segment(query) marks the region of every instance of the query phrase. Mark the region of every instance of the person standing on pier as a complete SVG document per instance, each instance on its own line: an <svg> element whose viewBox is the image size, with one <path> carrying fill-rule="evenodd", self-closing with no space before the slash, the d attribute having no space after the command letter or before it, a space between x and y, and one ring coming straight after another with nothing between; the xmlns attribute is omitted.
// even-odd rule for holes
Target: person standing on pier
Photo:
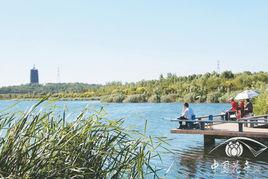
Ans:
<svg viewBox="0 0 268 179"><path fill-rule="evenodd" d="M193 115L194 115L194 112L192 108L190 108L188 103L185 103L184 106L184 108L180 117L178 118L181 120L191 120ZM186 129L188 125L187 126L187 122L186 121L184 125L183 122L179 122L180 124L179 130L180 129Z"/></svg>

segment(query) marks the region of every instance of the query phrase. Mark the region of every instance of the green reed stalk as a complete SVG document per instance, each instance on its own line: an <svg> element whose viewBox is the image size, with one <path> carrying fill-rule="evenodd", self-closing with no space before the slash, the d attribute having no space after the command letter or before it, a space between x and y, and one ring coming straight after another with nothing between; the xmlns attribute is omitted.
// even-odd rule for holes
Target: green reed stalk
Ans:
<svg viewBox="0 0 268 179"><path fill-rule="evenodd" d="M86 110L82 111L73 122L67 122L65 118L65 111L62 116L55 115L54 111L42 112L36 110L45 99L35 105L29 110L18 117L14 114L0 114L0 130L4 135L0 141L0 174L2 177L19 178L144 178L148 175L158 177L156 168L151 163L152 158L159 157L157 150L161 145L163 139L157 141L154 146L152 137L146 137L146 134L133 131L128 131L122 126L123 120L118 121L105 119L101 111L89 116ZM147 126L146 121L145 131Z"/></svg>

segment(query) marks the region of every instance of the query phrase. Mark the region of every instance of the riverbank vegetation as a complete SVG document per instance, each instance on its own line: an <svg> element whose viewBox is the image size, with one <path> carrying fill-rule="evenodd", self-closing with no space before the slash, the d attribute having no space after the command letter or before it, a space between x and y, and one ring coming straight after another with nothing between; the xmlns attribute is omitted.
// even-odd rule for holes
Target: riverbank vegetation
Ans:
<svg viewBox="0 0 268 179"><path fill-rule="evenodd" d="M90 100L99 99L105 102L114 102L118 103L125 102L125 103L148 102L156 103L161 102L179 102L183 101L192 102L208 102L213 103L224 102L231 97L236 95L239 92L248 89L261 90L259 89L267 88L268 80L268 72L244 72L235 74L230 71L226 71L220 74L216 73L216 72L197 75L179 76L170 73L165 76L161 75L158 80L145 80L135 83L128 83L114 82L103 85L90 85L78 83L72 84L57 84L35 85L25 85L13 87L6 87L0 88L0 98L5 99L16 99L21 98L26 99L41 98L48 94L55 98L66 99L86 99Z"/></svg>
<svg viewBox="0 0 268 179"><path fill-rule="evenodd" d="M258 115L268 114L268 91L263 91L260 96L257 97L254 101L254 112L257 116Z"/></svg>
<svg viewBox="0 0 268 179"><path fill-rule="evenodd" d="M1 139L0 144L0 172L1 178L144 178L148 175L152 176L157 176L156 167L152 165L151 160L160 155L156 152L164 139L148 137L142 132L131 131L122 126L123 120L109 120L104 118L101 110L95 114L88 115L87 110L83 111L74 119L67 123L64 110L61 114L51 111L41 112L39 106L42 101L26 112L21 114L6 114L0 113L0 120Z"/></svg>

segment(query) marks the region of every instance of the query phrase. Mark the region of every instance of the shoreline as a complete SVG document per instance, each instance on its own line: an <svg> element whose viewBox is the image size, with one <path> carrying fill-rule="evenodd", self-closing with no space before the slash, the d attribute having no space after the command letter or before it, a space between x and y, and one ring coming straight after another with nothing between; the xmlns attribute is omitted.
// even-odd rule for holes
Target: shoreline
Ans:
<svg viewBox="0 0 268 179"><path fill-rule="evenodd" d="M166 102L109 102L101 101L101 99L93 98L94 99L88 98L62 98L60 99L52 98L48 100L51 101L88 101L97 102L97 101L101 103L112 104L167 104L180 103L184 103L185 101ZM18 99L14 98L10 99L6 98L8 99L0 99L0 101L38 101L42 99L43 98L20 98ZM209 102L189 102L192 104L229 104L226 102L221 102L217 103Z"/></svg>

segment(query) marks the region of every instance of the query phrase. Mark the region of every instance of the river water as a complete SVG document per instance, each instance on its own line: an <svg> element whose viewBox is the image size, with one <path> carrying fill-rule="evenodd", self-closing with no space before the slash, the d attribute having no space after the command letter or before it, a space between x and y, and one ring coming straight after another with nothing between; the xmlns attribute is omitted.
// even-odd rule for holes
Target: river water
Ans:
<svg viewBox="0 0 268 179"><path fill-rule="evenodd" d="M174 152L162 154L162 161L158 160L154 161L156 166L161 169L160 174L163 178L239 178L268 178L268 158L267 151L265 151L257 157L255 157L249 152L237 158L228 158L223 149L209 154L210 149L204 148L203 140L203 136L199 135L187 135L171 134L170 129L175 128L179 125L175 122L170 122L171 119L175 119L181 113L182 107L182 103L160 104L153 104L149 103L137 104L127 104L101 103L97 101L61 101L50 104L58 106L57 110L62 110L64 106L70 115L69 120L86 107L93 111L104 107L108 117L112 119L119 119L124 118L126 126L140 130L144 129L145 122L147 119L147 133L151 135L162 136L172 139L168 148ZM229 105L227 104L190 104L197 116L211 114L217 114L228 109ZM14 104L17 104L8 110L15 111L24 111L32 105L36 103L36 101L21 101L5 100L0 102L0 111ZM225 141L223 140L217 140L216 145Z"/></svg>

